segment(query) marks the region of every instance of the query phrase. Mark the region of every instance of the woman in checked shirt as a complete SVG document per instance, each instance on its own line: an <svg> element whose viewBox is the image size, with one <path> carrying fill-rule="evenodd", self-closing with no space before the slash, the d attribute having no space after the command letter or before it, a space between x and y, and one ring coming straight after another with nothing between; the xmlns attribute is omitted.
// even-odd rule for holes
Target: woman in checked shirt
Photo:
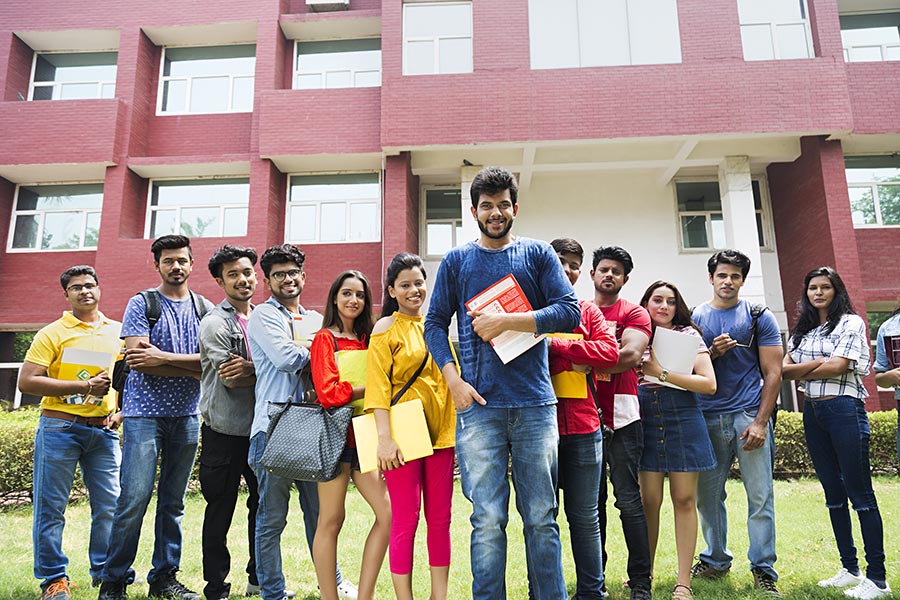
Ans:
<svg viewBox="0 0 900 600"><path fill-rule="evenodd" d="M823 488L842 567L834 577L820 581L818 586L839 588L854 586L844 592L851 598L877 598L891 595L886 578L882 520L872 486L869 453L870 428L864 400L868 395L861 378L869 373L870 355L865 323L854 311L844 284L837 272L829 267L821 267L808 272L804 281L804 293L799 303L799 318L791 337L789 353L784 358L783 379L801 380L805 386L804 429L808 448L818 477ZM861 575L853 538L848 499L859 518L867 564L866 576Z"/></svg>

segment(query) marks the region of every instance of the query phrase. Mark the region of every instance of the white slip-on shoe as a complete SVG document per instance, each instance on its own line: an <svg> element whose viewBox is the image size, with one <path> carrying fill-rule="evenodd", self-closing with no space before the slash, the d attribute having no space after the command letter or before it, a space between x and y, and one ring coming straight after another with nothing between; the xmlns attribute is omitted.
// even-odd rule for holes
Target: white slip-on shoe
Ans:
<svg viewBox="0 0 900 600"><path fill-rule="evenodd" d="M337 587L339 597L349 600L358 600L358 589L353 583L346 579L344 579Z"/></svg>
<svg viewBox="0 0 900 600"><path fill-rule="evenodd" d="M860 584L864 578L861 574L855 575L851 573L845 568L841 568L835 576L818 582L818 586L824 588L841 588Z"/></svg>
<svg viewBox="0 0 900 600"><path fill-rule="evenodd" d="M844 591L844 595L853 598L861 600L872 600L892 595L890 587L880 588L870 579L864 578L860 584Z"/></svg>

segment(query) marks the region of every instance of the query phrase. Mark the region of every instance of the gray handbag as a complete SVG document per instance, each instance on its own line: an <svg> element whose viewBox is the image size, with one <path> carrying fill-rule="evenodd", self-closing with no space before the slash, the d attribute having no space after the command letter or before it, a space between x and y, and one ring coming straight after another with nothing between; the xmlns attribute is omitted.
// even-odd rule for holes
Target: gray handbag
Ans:
<svg viewBox="0 0 900 600"><path fill-rule="evenodd" d="M309 481L328 481L335 478L340 470L339 459L344 449L349 425L353 410L352 406L343 406L326 409L317 402L291 402L297 396L296 392L284 403L270 403L282 408L271 416L267 431L266 447L260 460L261 464L268 472L287 479Z"/></svg>

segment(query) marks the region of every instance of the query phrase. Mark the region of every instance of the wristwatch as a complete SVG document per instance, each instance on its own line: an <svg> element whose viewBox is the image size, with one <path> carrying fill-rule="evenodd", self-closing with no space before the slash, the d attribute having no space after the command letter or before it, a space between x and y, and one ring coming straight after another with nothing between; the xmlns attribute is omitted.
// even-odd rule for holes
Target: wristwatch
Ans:
<svg viewBox="0 0 900 600"><path fill-rule="evenodd" d="M665 382L667 379L669 375L669 371L665 369L663 369L659 376L656 378L661 382Z"/></svg>

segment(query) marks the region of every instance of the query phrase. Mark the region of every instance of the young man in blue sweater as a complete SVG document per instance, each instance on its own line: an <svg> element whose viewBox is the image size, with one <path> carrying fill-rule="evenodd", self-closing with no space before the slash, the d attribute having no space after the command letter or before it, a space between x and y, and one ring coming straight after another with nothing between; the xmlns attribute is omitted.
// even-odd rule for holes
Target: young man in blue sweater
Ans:
<svg viewBox="0 0 900 600"><path fill-rule="evenodd" d="M562 571L556 495L558 432L555 395L549 377L547 344L539 343L504 365L489 342L505 332L547 333L573 330L579 324L580 310L575 293L549 243L513 236L510 232L517 211L517 185L511 172L490 166L477 174L471 185L472 212L481 232L479 239L452 250L444 258L437 274L425 328L425 340L437 364L441 366L457 410L457 453L464 495L473 504L471 545L472 597L476 600L505 598L506 528L508 520L509 483L506 475L510 457L518 509L523 521L529 577L536 600L562 600L568 598ZM508 275L513 274L533 309L527 312L501 313L467 310L465 303ZM461 374L457 370L448 339L448 329L454 313L458 322Z"/></svg>

